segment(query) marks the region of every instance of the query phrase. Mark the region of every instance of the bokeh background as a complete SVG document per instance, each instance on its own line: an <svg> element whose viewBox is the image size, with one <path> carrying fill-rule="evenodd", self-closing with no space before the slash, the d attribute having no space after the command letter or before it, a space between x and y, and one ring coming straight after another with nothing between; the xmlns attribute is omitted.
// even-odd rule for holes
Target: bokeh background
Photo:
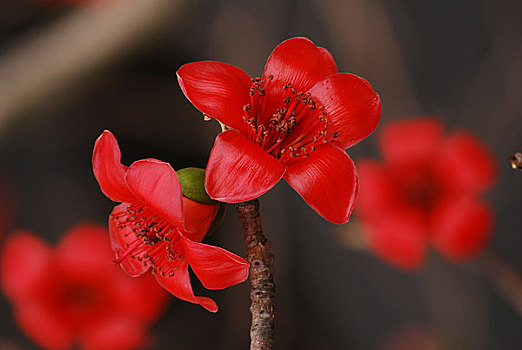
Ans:
<svg viewBox="0 0 522 350"><path fill-rule="evenodd" d="M497 215L496 230L488 249L518 274L522 268L522 174L511 169L507 159L522 148L522 47L521 2L516 0L273 0L261 1L217 0L101 0L76 4L30 0L1 0L0 15L0 243L16 228L29 228L54 243L71 225L84 220L104 223L113 205L99 190L90 165L93 142L103 129L110 129L119 139L125 164L148 156L168 161L175 167L204 166L219 126L214 122L204 123L202 117L183 96L174 75L179 66L192 60L213 59L235 64L253 76L260 75L267 56L278 43L291 36L306 36L332 52L340 70L357 74L369 80L383 101L381 124L396 118L419 115L439 115L451 129L466 128L478 135L494 154L499 164L499 180L487 196ZM497 282L498 271L487 272L476 262L453 265L432 253L421 272L405 273L352 246L359 232L356 218L342 226L329 224L313 212L284 182L261 199L263 222L267 236L272 240L276 262L277 304L276 349L323 350L352 349L522 350L522 319L514 304ZM245 349L248 345L249 313L248 282L224 291L207 291L195 283L196 293L213 296L221 309L215 316L197 306L174 299L154 329L148 349ZM7 300L0 296L0 349L36 349L35 345L16 327ZM242 237L235 209L231 206L224 225L209 241L244 256ZM379 154L372 136L348 151L354 159Z"/></svg>

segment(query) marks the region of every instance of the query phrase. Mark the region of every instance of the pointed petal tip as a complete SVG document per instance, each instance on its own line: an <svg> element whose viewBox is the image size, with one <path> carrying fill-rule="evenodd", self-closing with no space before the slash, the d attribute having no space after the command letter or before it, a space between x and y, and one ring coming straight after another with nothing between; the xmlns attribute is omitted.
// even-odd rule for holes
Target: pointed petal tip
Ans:
<svg viewBox="0 0 522 350"><path fill-rule="evenodd" d="M218 311L218 307L214 300L208 297L196 296L194 295L191 284L188 269L188 261L183 258L177 268L175 275L171 277L164 276L160 274L153 274L156 280L163 288L176 297L182 300L200 305L207 310L214 313Z"/></svg>
<svg viewBox="0 0 522 350"><path fill-rule="evenodd" d="M334 217L328 218L324 216L322 217L326 220L330 222L338 225L342 225L347 223L350 221L351 215L353 211L353 207L349 208L346 214L342 216L338 217Z"/></svg>
<svg viewBox="0 0 522 350"><path fill-rule="evenodd" d="M183 64L176 72L176 77L179 85L182 91L185 96L188 96L187 93L185 85L183 79L182 75L183 75L182 71L187 64ZM190 102L190 99L189 100Z"/></svg>
<svg viewBox="0 0 522 350"><path fill-rule="evenodd" d="M109 130L108 129L104 129L101 133L97 138L95 142L98 142L99 140L112 137L113 138L115 138L114 134Z"/></svg>
<svg viewBox="0 0 522 350"><path fill-rule="evenodd" d="M354 163L344 150L333 144L328 144L317 148L308 158L297 161L288 166L284 178L318 214L325 219L333 223L340 224L347 223L355 205L358 189L358 178Z"/></svg>
<svg viewBox="0 0 522 350"><path fill-rule="evenodd" d="M195 242L182 235L182 243L184 247L184 253L192 269L205 288L213 290L226 288L244 282L248 276L249 264L242 258L222 248L202 243Z"/></svg>
<svg viewBox="0 0 522 350"><path fill-rule="evenodd" d="M212 313L217 313L218 311L218 307L216 303L211 299L208 299L208 301L202 302L201 301L200 305L207 310Z"/></svg>
<svg viewBox="0 0 522 350"><path fill-rule="evenodd" d="M110 131L111 130L105 129L101 132L103 133L99 136L110 135L112 135L114 138L114 134Z"/></svg>
<svg viewBox="0 0 522 350"><path fill-rule="evenodd" d="M125 184L124 177L128 167L121 164L121 153L116 137L109 131L105 129L95 142L92 158L92 163L94 175L99 184L101 191L110 199L116 202L129 202L133 201L134 197Z"/></svg>

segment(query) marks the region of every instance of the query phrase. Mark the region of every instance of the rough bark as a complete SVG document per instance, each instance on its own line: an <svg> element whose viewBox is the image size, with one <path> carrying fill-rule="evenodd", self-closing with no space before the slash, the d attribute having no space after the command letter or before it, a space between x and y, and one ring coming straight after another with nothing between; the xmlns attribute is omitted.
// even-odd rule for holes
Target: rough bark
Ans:
<svg viewBox="0 0 522 350"><path fill-rule="evenodd" d="M251 298L251 305L250 309L252 316L252 322L250 332L250 350L271 350L273 346L274 332L275 304L275 287L273 275L273 256L270 251L270 243L263 233L259 208L259 201L255 199L250 201L238 204L237 209L244 233L244 237L247 248L247 260L250 264Z"/></svg>

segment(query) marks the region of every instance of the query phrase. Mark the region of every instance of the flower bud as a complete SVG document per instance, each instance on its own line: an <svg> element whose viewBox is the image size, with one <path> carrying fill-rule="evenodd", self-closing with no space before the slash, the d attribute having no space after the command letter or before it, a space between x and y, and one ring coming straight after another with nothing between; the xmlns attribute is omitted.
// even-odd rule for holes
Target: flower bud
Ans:
<svg viewBox="0 0 522 350"><path fill-rule="evenodd" d="M203 226L208 227L205 237L210 236L222 223L226 212L226 208L225 204L219 202L211 199L205 190L204 184L205 170L200 168L192 167L177 170L176 172L180 181L183 195L185 197L184 202L185 214L188 218L186 224L189 231L196 228L200 231ZM209 217L209 206L216 208Z"/></svg>
<svg viewBox="0 0 522 350"><path fill-rule="evenodd" d="M181 185L183 196L202 204L217 204L218 202L211 199L207 193L204 186L205 182L205 170L200 168L192 167L181 169L176 171L179 180Z"/></svg>

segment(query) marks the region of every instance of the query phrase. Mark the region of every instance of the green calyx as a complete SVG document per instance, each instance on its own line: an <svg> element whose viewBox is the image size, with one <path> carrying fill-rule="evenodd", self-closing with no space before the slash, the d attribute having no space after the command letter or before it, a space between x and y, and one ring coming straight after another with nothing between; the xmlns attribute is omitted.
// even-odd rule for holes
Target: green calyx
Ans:
<svg viewBox="0 0 522 350"><path fill-rule="evenodd" d="M205 170L200 168L192 167L181 169L176 171L178 178L180 182L183 195L184 196L199 203L206 204L218 204L219 202L212 200L207 193L204 186L205 180Z"/></svg>

